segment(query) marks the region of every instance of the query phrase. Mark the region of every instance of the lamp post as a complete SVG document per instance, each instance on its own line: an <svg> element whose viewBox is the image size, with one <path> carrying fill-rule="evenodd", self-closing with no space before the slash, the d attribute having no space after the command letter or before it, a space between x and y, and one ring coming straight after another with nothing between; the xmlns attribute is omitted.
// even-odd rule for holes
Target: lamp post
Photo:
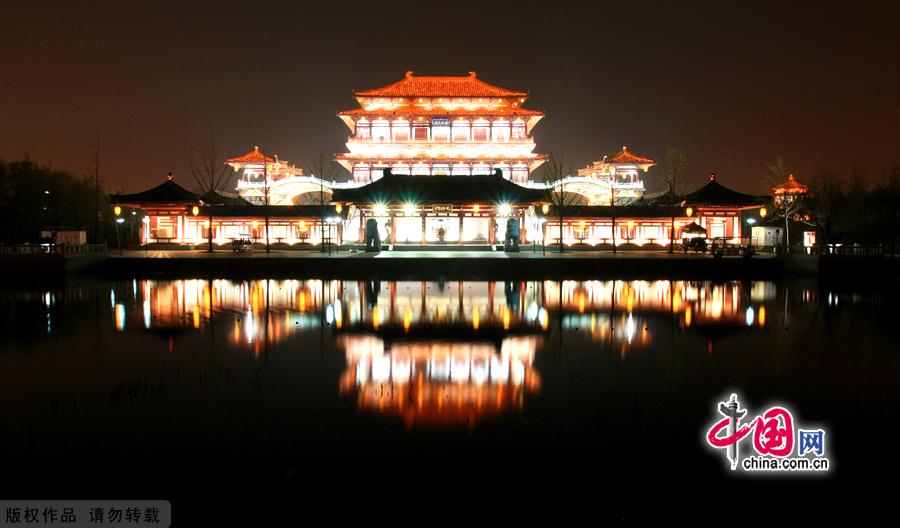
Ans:
<svg viewBox="0 0 900 528"><path fill-rule="evenodd" d="M142 216L142 224L146 225L141 227L145 235L144 238L143 243L145 250L146 254L149 250L150 216Z"/></svg>
<svg viewBox="0 0 900 528"><path fill-rule="evenodd" d="M131 213L130 226L130 240L134 242L135 236L134 229L134 225L136 213L136 211L132 211Z"/></svg>
<svg viewBox="0 0 900 528"><path fill-rule="evenodd" d="M615 206L615 176L613 176L611 186L610 188L611 192L611 219L612 229L611 233L612 237L612 252L615 254L617 250L616 245L616 229Z"/></svg>
<svg viewBox="0 0 900 528"><path fill-rule="evenodd" d="M337 215L337 222L343 225L343 221L340 215L341 215L343 210L343 206L341 203L337 203L334 208ZM338 244L334 251L339 252L339 248L340 240L338 240L337 243ZM331 239L333 234L331 231L331 228L329 228L329 239ZM343 230L342 228L338 234L341 235ZM329 256L330 254L330 248L329 246Z"/></svg>
<svg viewBox="0 0 900 528"><path fill-rule="evenodd" d="M114 208L115 223L116 231L117 246L120 256L122 253L119 225L124 222L124 218L121 218L122 208L117 205Z"/></svg>
<svg viewBox="0 0 900 528"><path fill-rule="evenodd" d="M546 223L548 212L549 214L550 205L546 203L542 205L541 209L544 216L541 220L541 228L542 256L546 256Z"/></svg>
<svg viewBox="0 0 900 528"><path fill-rule="evenodd" d="M198 205L194 205L191 209L191 214L196 218L199 214L200 210Z"/></svg>

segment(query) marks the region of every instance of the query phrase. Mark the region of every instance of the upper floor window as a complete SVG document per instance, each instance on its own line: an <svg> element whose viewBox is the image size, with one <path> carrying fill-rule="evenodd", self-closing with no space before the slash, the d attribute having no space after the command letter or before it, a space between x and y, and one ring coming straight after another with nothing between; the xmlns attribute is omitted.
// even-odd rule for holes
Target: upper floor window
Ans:
<svg viewBox="0 0 900 528"><path fill-rule="evenodd" d="M450 137L450 126L434 126L432 129L432 140L439 143L444 142L448 142Z"/></svg>
<svg viewBox="0 0 900 528"><path fill-rule="evenodd" d="M403 119L396 119L392 124L392 138L393 142L407 142L409 139L410 131L410 127L409 122Z"/></svg>
<svg viewBox="0 0 900 528"><path fill-rule="evenodd" d="M472 128L472 141L477 142L486 142L488 139L490 127L490 123L486 120L482 119L477 119L479 120L474 121Z"/></svg>
<svg viewBox="0 0 900 528"><path fill-rule="evenodd" d="M390 127L389 123L385 120L378 121L373 121L371 129L372 138L377 141L388 141L390 137Z"/></svg>
<svg viewBox="0 0 900 528"><path fill-rule="evenodd" d="M401 126L399 127L395 125L392 129L393 129L393 142L405 142L409 140L409 128Z"/></svg>
<svg viewBox="0 0 900 528"><path fill-rule="evenodd" d="M453 142L469 142L469 137L470 127L468 121L458 121L453 123L452 132L452 138Z"/></svg>
<svg viewBox="0 0 900 528"><path fill-rule="evenodd" d="M510 127L509 122L505 121L498 121L493 123L492 130L492 140L496 142L508 142L510 135Z"/></svg>
<svg viewBox="0 0 900 528"><path fill-rule="evenodd" d="M513 123L512 128L511 139L526 139L526 131L525 124L521 122Z"/></svg>

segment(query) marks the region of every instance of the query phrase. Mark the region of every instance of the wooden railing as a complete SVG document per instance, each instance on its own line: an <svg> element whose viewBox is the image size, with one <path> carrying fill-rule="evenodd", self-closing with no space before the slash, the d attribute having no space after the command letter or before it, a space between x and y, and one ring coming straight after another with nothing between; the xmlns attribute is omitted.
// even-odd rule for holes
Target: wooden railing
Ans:
<svg viewBox="0 0 900 528"><path fill-rule="evenodd" d="M883 256L884 252L882 245L830 244L825 245L803 246L775 246L774 248L776 255L826 255L849 256Z"/></svg>
<svg viewBox="0 0 900 528"><path fill-rule="evenodd" d="M106 242L102 244L68 245L64 244L60 245L25 244L13 245L4 245L0 246L0 255L86 255L90 254L94 255L105 254L108 250Z"/></svg>

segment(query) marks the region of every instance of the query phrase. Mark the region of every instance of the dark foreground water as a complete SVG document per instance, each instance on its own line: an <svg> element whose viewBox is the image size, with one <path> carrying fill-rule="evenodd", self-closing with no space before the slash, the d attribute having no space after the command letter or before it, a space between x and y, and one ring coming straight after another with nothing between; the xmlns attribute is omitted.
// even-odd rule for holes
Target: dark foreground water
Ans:
<svg viewBox="0 0 900 528"><path fill-rule="evenodd" d="M879 513L892 504L900 365L896 291L878 286L823 286L816 282L716 281L502 281L140 280L79 282L62 287L4 287L0 293L0 453L2 496L17 498L162 498L172 500L177 526L204 525L203 516L246 520L257 514L292 516L296 524L361 520L407 524L453 519L510 521L552 514L552 520L673 516L723 521L737 514L759 520ZM729 471L723 452L706 447L704 436L718 416L717 403L735 391L752 415L778 402L792 409L796 426L825 427L829 473L790 478L783 475L749 476Z"/></svg>

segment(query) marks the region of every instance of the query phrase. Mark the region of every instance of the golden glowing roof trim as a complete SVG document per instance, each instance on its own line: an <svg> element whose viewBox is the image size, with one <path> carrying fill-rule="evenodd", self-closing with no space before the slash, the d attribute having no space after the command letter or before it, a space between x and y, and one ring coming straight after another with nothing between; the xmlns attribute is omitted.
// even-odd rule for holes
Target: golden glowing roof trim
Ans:
<svg viewBox="0 0 900 528"><path fill-rule="evenodd" d="M489 84L477 78L476 72L470 71L468 76L414 76L412 71L407 71L403 79L383 87L355 92L356 97L527 97L527 92L506 89Z"/></svg>

